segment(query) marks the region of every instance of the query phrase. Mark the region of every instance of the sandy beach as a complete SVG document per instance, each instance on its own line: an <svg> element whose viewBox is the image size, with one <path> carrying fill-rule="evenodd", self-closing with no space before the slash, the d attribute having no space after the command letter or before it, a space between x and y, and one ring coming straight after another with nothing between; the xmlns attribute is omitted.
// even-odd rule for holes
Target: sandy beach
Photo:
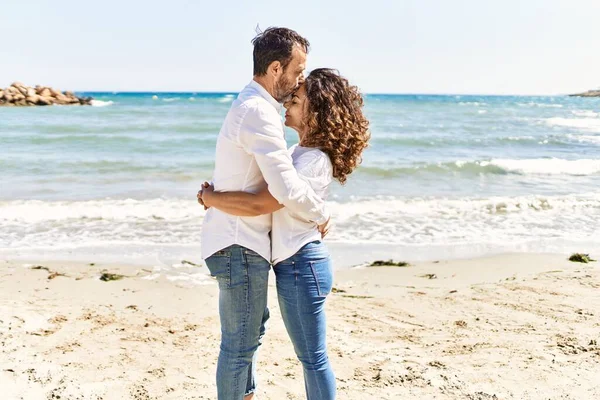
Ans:
<svg viewBox="0 0 600 400"><path fill-rule="evenodd" d="M336 373L340 399L594 399L600 396L600 270L598 263L580 264L567 261L564 255L512 254L475 259L420 263L407 267L370 267L338 271L328 305L330 355ZM159 277L152 268L66 263L29 263L0 261L0 385L3 399L215 399L214 373L219 337L216 284L209 277L195 285ZM302 373L280 318L272 279L269 298L272 315L260 354L259 400L304 399ZM105 282L98 279L103 271L127 275L123 280Z"/></svg>

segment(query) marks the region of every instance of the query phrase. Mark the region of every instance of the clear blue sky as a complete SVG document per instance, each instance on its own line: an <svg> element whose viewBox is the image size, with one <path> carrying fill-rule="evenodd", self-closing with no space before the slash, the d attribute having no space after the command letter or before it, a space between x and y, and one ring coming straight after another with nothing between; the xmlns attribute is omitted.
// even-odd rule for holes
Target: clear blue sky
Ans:
<svg viewBox="0 0 600 400"><path fill-rule="evenodd" d="M0 0L0 38L0 88L17 79L31 85L40 83L66 90L149 91L238 91L252 78L252 40L255 26L286 26L294 29L312 41L307 68L336 67L366 93L437 93L560 94L600 87L600 0L354 0L288 1L110 0L97 1L67 0Z"/></svg>

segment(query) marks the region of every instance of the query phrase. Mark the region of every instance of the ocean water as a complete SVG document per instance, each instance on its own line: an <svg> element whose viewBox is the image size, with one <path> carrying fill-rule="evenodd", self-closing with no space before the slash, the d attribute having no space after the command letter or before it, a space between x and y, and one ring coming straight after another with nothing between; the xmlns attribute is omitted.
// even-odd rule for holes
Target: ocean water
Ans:
<svg viewBox="0 0 600 400"><path fill-rule="evenodd" d="M464 257L511 251L532 252L600 251L600 99L555 97L387 95L367 95L365 111L371 122L372 139L362 164L345 186L334 185L330 202L335 226L327 240L331 243L371 246L389 245L406 260ZM95 107L0 108L0 256L27 259L39 257L60 259L73 258L172 265L184 259L200 262L199 241L204 211L197 205L195 195L202 181L211 177L217 133L234 97L235 93L83 93L95 97ZM296 140L296 133L290 130L285 135L291 146Z"/></svg>

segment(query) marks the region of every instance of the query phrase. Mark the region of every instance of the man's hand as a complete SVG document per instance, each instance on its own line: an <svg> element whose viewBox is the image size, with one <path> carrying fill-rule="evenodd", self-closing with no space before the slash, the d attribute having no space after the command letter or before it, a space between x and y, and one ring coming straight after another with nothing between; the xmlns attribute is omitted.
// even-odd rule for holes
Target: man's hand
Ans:
<svg viewBox="0 0 600 400"><path fill-rule="evenodd" d="M330 226L331 219L329 218L324 224L320 225L318 225L318 229L321 234L322 239L325 238L325 237L329 232L331 225Z"/></svg>
<svg viewBox="0 0 600 400"><path fill-rule="evenodd" d="M203 185L202 193L201 194L201 198L205 208L207 209L212 207L213 206L214 198L213 194L215 193L214 190L214 186L207 182L206 181Z"/></svg>
<svg viewBox="0 0 600 400"><path fill-rule="evenodd" d="M212 188L213 191L215 189L207 182L202 183L202 188L198 191L197 196L197 200L200 205L204 206L204 210L206 210L211 207L207 205L204 200L203 197L204 192L209 188Z"/></svg>

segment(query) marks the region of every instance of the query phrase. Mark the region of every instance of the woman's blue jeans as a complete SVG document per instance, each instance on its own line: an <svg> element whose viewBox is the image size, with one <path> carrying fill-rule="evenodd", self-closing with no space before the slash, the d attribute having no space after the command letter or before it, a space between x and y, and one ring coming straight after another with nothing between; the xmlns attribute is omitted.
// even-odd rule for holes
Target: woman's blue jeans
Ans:
<svg viewBox="0 0 600 400"><path fill-rule="evenodd" d="M297 356L303 367L305 386L308 400L331 400L335 398L336 386L335 377L328 358L326 339L326 326L325 303L327 295L331 292L333 283L332 266L331 260L327 249L321 241L315 241L306 245L293 256L279 263L274 266L279 304L284 323L295 349Z"/></svg>

